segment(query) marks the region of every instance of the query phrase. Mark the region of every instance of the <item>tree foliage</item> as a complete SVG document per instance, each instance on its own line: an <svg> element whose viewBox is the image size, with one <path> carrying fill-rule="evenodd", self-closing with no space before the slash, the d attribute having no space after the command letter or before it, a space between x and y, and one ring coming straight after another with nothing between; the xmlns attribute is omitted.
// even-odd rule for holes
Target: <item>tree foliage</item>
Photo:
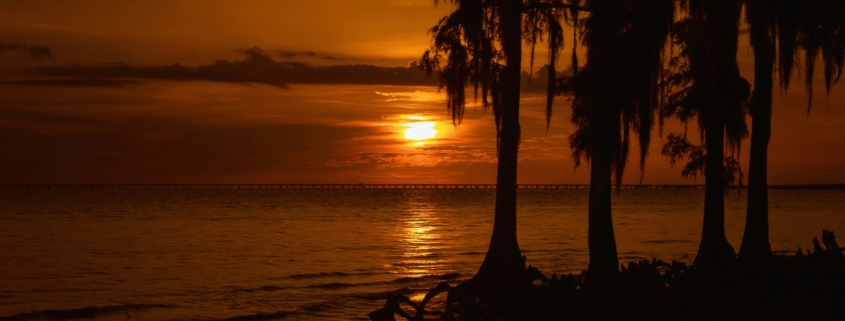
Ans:
<svg viewBox="0 0 845 321"><path fill-rule="evenodd" d="M707 68L711 67L708 60L715 54L707 51L705 17L701 4L696 1L681 1L687 8L688 16L675 24L673 40L679 51L670 61L664 75L662 84L667 92L666 97L667 101L659 113L661 118L661 128L664 119L675 118L687 127L691 121L696 120L701 142L705 141L706 123L701 114L708 108L718 108L722 110L721 116L728 155L724 157L725 177L724 184L742 183L742 173L738 163L742 140L748 136L749 131L745 121L751 96L751 84L739 74L737 66L727 66L736 72L727 72L730 76L719 79L720 84L719 89L707 88ZM671 166L684 157L688 157L688 161L682 172L682 176L695 178L699 174L704 174L706 150L704 145L694 145L689 142L686 133L670 133L661 154L668 158ZM723 106L707 106L708 96L719 95Z"/></svg>
<svg viewBox="0 0 845 321"><path fill-rule="evenodd" d="M612 1L585 1L591 11L590 16L576 23L580 30L582 43L588 50L586 64L574 76L557 80L559 93L567 97L571 103L573 111L572 121L576 129L570 137L570 146L576 166L580 166L582 159L590 160L594 155L593 146L601 146L610 150L617 187L620 183L626 167L632 134L638 138L640 156L639 169L643 172L656 114L663 102L660 82L675 15L675 5L673 0L649 1L616 0ZM577 60L573 56L573 69L577 69Z"/></svg>

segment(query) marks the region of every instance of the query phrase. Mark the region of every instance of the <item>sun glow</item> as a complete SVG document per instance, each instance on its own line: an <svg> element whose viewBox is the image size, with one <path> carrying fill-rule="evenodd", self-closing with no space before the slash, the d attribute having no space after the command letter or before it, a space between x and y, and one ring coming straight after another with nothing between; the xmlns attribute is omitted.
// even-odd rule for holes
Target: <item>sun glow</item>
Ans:
<svg viewBox="0 0 845 321"><path fill-rule="evenodd" d="M437 123L429 121L430 122L419 122L407 123L403 125L409 128L403 130L405 139L412 140L420 140L429 139L435 137L438 132L434 127Z"/></svg>

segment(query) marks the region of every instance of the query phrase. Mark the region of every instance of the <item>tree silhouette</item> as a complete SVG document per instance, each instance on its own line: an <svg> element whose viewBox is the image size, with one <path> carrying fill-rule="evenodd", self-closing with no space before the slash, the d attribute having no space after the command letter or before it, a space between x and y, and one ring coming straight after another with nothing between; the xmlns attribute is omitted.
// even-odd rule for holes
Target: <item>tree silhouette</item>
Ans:
<svg viewBox="0 0 845 321"><path fill-rule="evenodd" d="M825 85L828 94L832 85L840 78L845 57L845 2L832 0L807 1L793 0L745 0L747 21L750 28L750 41L754 51L755 71L755 82L750 107L752 122L746 223L739 255L742 259L762 260L771 256L771 247L769 243L768 220L767 175L768 145L771 133L772 95L774 84L774 69L777 63L782 90L788 89L796 54L802 50L805 56L805 84L808 95L808 115L811 110L815 63L820 54L824 65Z"/></svg>
<svg viewBox="0 0 845 321"><path fill-rule="evenodd" d="M532 12L523 20L523 11L530 11L521 0L449 0L456 9L430 30L432 37L432 46L423 56L420 65L426 72L440 71L440 87L446 90L448 108L456 126L461 122L465 109L467 84L473 86L476 101L480 97L483 108L492 110L496 124L498 153L496 200L493 232L486 256L476 276L466 283L503 289L510 289L517 286L525 269L525 264L518 245L516 228L517 159L520 139L519 108L523 37L533 47L547 31L550 36L550 51L553 59L563 43L558 22L553 16ZM555 72L553 63L549 68L549 76L553 79ZM551 106L551 93L547 109Z"/></svg>
<svg viewBox="0 0 845 321"><path fill-rule="evenodd" d="M692 161L685 170L702 171L705 177L705 196L704 215L701 244L693 264L701 269L718 269L732 264L736 257L733 247L727 242L724 226L724 202L725 186L733 175L731 171L726 170L726 164L738 170L734 156L739 151L741 139L748 135L744 118L751 85L740 76L736 58L741 8L741 3L733 0L689 0L679 2L689 15L676 25L675 40L681 49L678 57L672 62L677 72L668 78L667 83L675 89L660 117L675 117L686 123L694 118L698 120L701 139L704 143L704 151L682 147L689 144L685 134L677 136L670 135L670 141L664 148L664 153L673 162L687 150ZM729 157L724 156L726 148L732 153Z"/></svg>
<svg viewBox="0 0 845 321"><path fill-rule="evenodd" d="M532 49L532 65L534 47L547 33L549 47L547 125L552 113L553 90L568 95L573 103L573 122L578 129L569 139L577 165L582 158L591 162L591 179L589 221L590 270L594 276L610 276L619 270L610 207L613 174L619 186L627 161L631 132L639 137L642 171L655 118L654 114L660 103L659 82L667 40L672 29L675 5L672 0L650 1L617 0L613 1L586 1L586 7L578 0L567 3L532 1L499 2L476 0L456 0L451 2L457 9L431 30L433 41L432 48L424 54L421 65L427 71L441 70L441 87L446 89L448 107L456 124L460 123L464 110L466 84L472 83L477 100L480 92L482 106L492 109L496 123L499 152L496 209L493 234L488 252L476 278L501 280L503 275L518 275L517 271L524 268L516 238L516 158L519 142L518 106L521 42L525 41ZM582 39L588 50L586 67L578 73L577 57L573 48L572 68L576 73L573 77L559 81L555 79L557 58L563 44L562 19L578 23L578 11L591 11L590 16L583 22ZM520 21L519 26L508 21Z"/></svg>
<svg viewBox="0 0 845 321"><path fill-rule="evenodd" d="M588 271L592 279L608 280L618 272L618 258L612 223L611 196L613 181L620 187L627 160L631 133L638 137L640 152L640 171L644 170L645 158L647 154L656 111L660 105L660 76L664 66L664 54L674 20L674 0L651 1L619 0L605 1L589 0L585 2L591 12L581 26L583 43L587 48L587 60L584 67L574 76L561 81L559 90L572 101L572 122L577 129L570 137L570 144L577 167L583 158L590 162L590 176L588 241L590 256Z"/></svg>

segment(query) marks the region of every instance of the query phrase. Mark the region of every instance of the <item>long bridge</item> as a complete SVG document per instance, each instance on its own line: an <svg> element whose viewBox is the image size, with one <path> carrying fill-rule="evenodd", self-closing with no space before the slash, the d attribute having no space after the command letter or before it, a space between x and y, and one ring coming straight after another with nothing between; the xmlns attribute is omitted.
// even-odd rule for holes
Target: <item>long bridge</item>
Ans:
<svg viewBox="0 0 845 321"><path fill-rule="evenodd" d="M16 190L27 189L495 189L497 184L364 184L357 184L62 184L0 185L0 189L12 189ZM589 189L589 184L517 184L518 189ZM702 189L704 185L622 185L621 189Z"/></svg>
<svg viewBox="0 0 845 321"><path fill-rule="evenodd" d="M366 184L360 183L358 184L10 184L0 185L0 190L42 190L46 189L65 190L69 189L78 190L111 189L116 190L126 189L130 190L153 189L495 189L497 184ZM626 190L639 189L704 189L704 185L698 184L679 185L675 184L624 184L619 187ZM589 189L589 184L518 184L516 188L523 189ZM845 189L845 184L813 184L811 185L770 185L769 189ZM746 188L746 186L732 186L728 188Z"/></svg>

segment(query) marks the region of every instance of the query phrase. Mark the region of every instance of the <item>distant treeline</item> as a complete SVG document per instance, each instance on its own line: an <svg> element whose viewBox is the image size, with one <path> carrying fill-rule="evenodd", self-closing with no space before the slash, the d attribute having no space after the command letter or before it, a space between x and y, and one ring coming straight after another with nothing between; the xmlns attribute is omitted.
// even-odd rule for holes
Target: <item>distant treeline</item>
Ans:
<svg viewBox="0 0 845 321"><path fill-rule="evenodd" d="M838 190L845 189L845 184L799 184L795 185L768 185L768 189L793 189L816 190ZM749 185L731 185L726 188L733 189L747 189Z"/></svg>
<svg viewBox="0 0 845 321"><path fill-rule="evenodd" d="M768 189L845 189L845 184L806 184L804 185L768 185ZM744 185L741 187L745 188L748 186Z"/></svg>

